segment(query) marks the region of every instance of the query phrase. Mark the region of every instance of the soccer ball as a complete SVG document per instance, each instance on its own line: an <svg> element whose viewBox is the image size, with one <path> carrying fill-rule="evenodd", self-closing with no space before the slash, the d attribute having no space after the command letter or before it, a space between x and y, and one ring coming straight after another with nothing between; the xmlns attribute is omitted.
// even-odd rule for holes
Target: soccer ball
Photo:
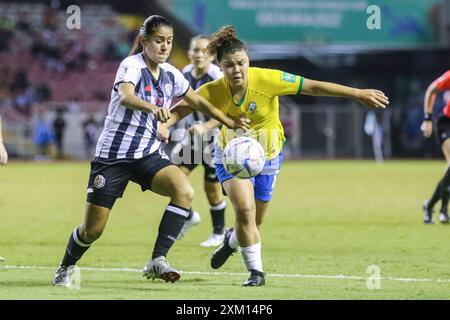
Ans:
<svg viewBox="0 0 450 320"><path fill-rule="evenodd" d="M237 137L228 142L224 149L222 156L222 162L227 172L236 177L242 179L247 179L258 175L263 169L265 162L265 151L258 141L249 137Z"/></svg>

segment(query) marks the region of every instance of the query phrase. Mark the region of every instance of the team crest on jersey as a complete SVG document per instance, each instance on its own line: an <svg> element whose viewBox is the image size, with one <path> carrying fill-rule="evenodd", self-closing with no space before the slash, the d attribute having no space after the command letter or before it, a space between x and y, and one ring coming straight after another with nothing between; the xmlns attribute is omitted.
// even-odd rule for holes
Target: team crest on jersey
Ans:
<svg viewBox="0 0 450 320"><path fill-rule="evenodd" d="M103 188L105 186L106 180L104 176L100 174L96 176L94 180L94 186L99 189L99 188Z"/></svg>
<svg viewBox="0 0 450 320"><path fill-rule="evenodd" d="M252 112L250 113L255 113L257 108L256 103L253 101L249 103L249 110Z"/></svg>
<svg viewBox="0 0 450 320"><path fill-rule="evenodd" d="M165 92L167 96L170 96L172 91L172 85L170 83L166 83L164 86Z"/></svg>

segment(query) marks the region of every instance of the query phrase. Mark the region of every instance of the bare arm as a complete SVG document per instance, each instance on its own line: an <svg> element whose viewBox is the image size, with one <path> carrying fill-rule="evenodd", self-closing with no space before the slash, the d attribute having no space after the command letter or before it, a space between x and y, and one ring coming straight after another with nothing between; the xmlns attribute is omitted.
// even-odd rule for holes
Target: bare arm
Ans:
<svg viewBox="0 0 450 320"><path fill-rule="evenodd" d="M221 111L207 100L201 96L196 93L191 87L183 98L190 106L214 119L219 121L230 129L234 129L236 126L235 121L227 116Z"/></svg>
<svg viewBox="0 0 450 320"><path fill-rule="evenodd" d="M431 136L433 127L432 119L431 117L435 100L436 93L439 91L436 81L435 81L429 85L426 91L424 101L424 113L425 115L423 123L422 121L421 129L423 133L424 137L428 138Z"/></svg>
<svg viewBox="0 0 450 320"><path fill-rule="evenodd" d="M427 114L431 114L433 110L433 108L435 101L436 93L439 92L436 81L435 81L429 85L427 89L425 94L424 105L424 113Z"/></svg>
<svg viewBox="0 0 450 320"><path fill-rule="evenodd" d="M152 104L138 97L134 94L135 86L130 83L121 83L118 88L119 98L120 104L130 109L137 110L148 113L154 114L157 120L165 123L170 117L170 112L166 107L159 108Z"/></svg>
<svg viewBox="0 0 450 320"><path fill-rule="evenodd" d="M342 97L356 100L369 107L380 108L385 108L389 103L388 97L380 90L368 89L360 89L341 85L334 83L318 81L305 78L303 84L301 93L307 95L319 96Z"/></svg>
<svg viewBox="0 0 450 320"><path fill-rule="evenodd" d="M164 127L169 128L175 124L177 122L193 112L193 110L189 105L188 103L183 100L182 100L174 106L170 111L171 111L171 116L169 120L164 124Z"/></svg>
<svg viewBox="0 0 450 320"><path fill-rule="evenodd" d="M204 113L213 118L210 120L208 125L214 126L219 126L221 123L232 129L240 128L245 130L249 128L249 120L244 117L234 120L228 117L222 112L207 100L198 94L190 88L184 97L184 100L177 104L171 111L171 116L166 123L158 127L157 133L159 139L167 143L169 138L169 128L193 111L192 107L201 112Z"/></svg>

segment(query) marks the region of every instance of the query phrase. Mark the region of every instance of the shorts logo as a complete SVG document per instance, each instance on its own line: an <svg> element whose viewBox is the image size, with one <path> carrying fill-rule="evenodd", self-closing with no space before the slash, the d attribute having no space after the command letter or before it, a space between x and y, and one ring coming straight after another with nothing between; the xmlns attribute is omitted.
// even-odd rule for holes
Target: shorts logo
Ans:
<svg viewBox="0 0 450 320"><path fill-rule="evenodd" d="M94 186L97 188L103 188L105 186L106 180L104 176L102 175L97 175L94 180Z"/></svg>

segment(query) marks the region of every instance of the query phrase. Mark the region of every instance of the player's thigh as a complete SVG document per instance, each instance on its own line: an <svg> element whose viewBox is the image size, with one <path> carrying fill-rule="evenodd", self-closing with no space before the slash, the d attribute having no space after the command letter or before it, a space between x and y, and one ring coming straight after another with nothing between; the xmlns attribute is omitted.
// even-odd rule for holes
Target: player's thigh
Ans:
<svg viewBox="0 0 450 320"><path fill-rule="evenodd" d="M244 214L250 214L255 215L255 204L253 184L249 179L242 180L235 178L227 180L222 183L223 187L231 202L233 206L237 216Z"/></svg>
<svg viewBox="0 0 450 320"><path fill-rule="evenodd" d="M446 160L447 163L450 167L450 138L447 138L442 144L441 148Z"/></svg>
<svg viewBox="0 0 450 320"><path fill-rule="evenodd" d="M182 164L182 165L179 166L180 170L187 176L189 176L192 171L191 169L186 166Z"/></svg>
<svg viewBox="0 0 450 320"><path fill-rule="evenodd" d="M151 183L151 190L154 192L163 196L167 196L172 197L180 193L193 193L193 190L187 176L182 172L180 168L174 165L170 165L159 170L154 176Z"/></svg>

